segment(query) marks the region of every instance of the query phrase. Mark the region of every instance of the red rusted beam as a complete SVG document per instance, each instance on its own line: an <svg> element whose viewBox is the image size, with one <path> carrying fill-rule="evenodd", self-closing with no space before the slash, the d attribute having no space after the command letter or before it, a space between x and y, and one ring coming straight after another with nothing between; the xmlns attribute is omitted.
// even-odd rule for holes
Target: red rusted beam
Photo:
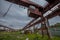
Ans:
<svg viewBox="0 0 60 40"><path fill-rule="evenodd" d="M43 9L41 6L31 1L27 0L5 0L7 1L20 5L27 7L29 7L31 5L36 7L37 8Z"/></svg>
<svg viewBox="0 0 60 40"><path fill-rule="evenodd" d="M44 9L44 12L48 11L50 9L55 5L60 2L60 0L55 0L53 1L55 2L51 3L44 8L41 7L41 6L31 1L27 0L5 0L19 5L21 5L27 7L31 6L30 5L34 6L40 10L41 11Z"/></svg>
<svg viewBox="0 0 60 40"><path fill-rule="evenodd" d="M40 10L37 8L34 9L30 8L28 10L29 13L28 16L34 18L36 18L41 17L42 13L38 11Z"/></svg>
<svg viewBox="0 0 60 40"><path fill-rule="evenodd" d="M34 6L39 9L39 12L40 10L43 14L54 6L58 3L60 2L60 0L55 0L52 4L48 5L44 8L43 8L39 5L31 1L27 0L5 0L19 5L22 5L26 7L29 7L30 5ZM35 14L37 15L38 14L34 13ZM38 17L40 16L36 16ZM44 11L43 12L43 10L44 10Z"/></svg>

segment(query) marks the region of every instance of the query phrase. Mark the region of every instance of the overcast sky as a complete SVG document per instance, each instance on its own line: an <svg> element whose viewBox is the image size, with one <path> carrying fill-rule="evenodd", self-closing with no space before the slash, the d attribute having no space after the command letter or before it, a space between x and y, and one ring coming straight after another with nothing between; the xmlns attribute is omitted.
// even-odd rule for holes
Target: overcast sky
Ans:
<svg viewBox="0 0 60 40"><path fill-rule="evenodd" d="M8 2L3 0L0 0L0 24L7 25L8 27L11 27L16 29L22 28L33 19L32 18L28 17L28 15L27 15L27 8L24 9L23 7L20 6L19 8L19 5L16 5L16 4L12 4L12 6L7 14L5 17L2 17L4 14L8 10L8 8L11 3ZM51 26L52 24L56 24L57 22L60 22L60 17L59 16L57 16L49 20ZM42 6L44 5L44 6L48 3L45 0L43 1L41 0L42 2L37 1L37 4L41 5ZM32 2L36 2L36 0ZM42 4L42 5L41 4ZM44 4L45 4L45 5Z"/></svg>

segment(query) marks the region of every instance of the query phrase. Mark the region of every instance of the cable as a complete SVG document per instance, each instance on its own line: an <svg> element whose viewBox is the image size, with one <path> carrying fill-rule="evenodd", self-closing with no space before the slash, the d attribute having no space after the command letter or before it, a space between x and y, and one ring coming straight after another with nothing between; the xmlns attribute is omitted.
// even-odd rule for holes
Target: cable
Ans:
<svg viewBox="0 0 60 40"><path fill-rule="evenodd" d="M6 16L12 6L12 5L11 3L7 11L6 12L3 16L4 18Z"/></svg>

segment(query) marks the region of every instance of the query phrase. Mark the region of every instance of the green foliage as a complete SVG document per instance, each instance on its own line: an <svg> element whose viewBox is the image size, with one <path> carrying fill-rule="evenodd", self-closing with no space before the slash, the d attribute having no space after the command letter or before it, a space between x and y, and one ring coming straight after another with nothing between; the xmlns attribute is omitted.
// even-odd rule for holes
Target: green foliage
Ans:
<svg viewBox="0 0 60 40"><path fill-rule="evenodd" d="M49 38L46 36L43 38L42 39L40 34L20 34L20 32L0 32L0 40L26 40L26 38L29 38L29 40L47 40ZM52 40L60 40L60 37L53 37Z"/></svg>
<svg viewBox="0 0 60 40"><path fill-rule="evenodd" d="M56 23L56 24L50 26L53 27L60 27L60 23Z"/></svg>

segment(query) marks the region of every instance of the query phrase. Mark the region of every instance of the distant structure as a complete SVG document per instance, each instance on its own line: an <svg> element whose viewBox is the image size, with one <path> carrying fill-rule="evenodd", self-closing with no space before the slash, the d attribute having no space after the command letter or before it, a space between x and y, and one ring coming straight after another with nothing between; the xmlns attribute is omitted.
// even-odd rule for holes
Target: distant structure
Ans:
<svg viewBox="0 0 60 40"><path fill-rule="evenodd" d="M16 31L16 30L6 26L2 25L0 25L0 31L4 31L11 32Z"/></svg>

